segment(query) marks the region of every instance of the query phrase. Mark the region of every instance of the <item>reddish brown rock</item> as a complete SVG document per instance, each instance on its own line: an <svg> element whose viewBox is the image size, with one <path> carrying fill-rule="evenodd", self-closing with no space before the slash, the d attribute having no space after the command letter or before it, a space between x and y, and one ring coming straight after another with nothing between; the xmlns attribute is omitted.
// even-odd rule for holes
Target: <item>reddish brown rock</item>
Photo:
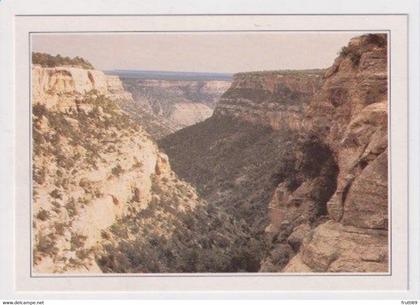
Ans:
<svg viewBox="0 0 420 305"><path fill-rule="evenodd" d="M284 268L283 272L306 272L310 271L315 272L388 272L388 257L387 242L388 238L386 232L375 231L371 231L343 225L334 221L329 221L317 227L312 233L311 237L305 240L302 251L300 251L298 258L290 261L288 265Z"/></svg>
<svg viewBox="0 0 420 305"><path fill-rule="evenodd" d="M332 67L325 73L325 82L308 107L306 114L308 131L314 132L333 152L339 171L336 191L327 203L328 215L331 220L314 228L307 236L312 236L303 243L297 256L283 269L287 272L307 272L308 270L322 272L388 272L388 187L387 174L388 170L387 143L387 52L385 35L365 35L351 40L348 46L344 48Z"/></svg>
<svg viewBox="0 0 420 305"><path fill-rule="evenodd" d="M323 70L311 70L291 71L285 70L283 71L273 71L261 72L239 73L234 75L234 80L231 86L222 96L215 110L215 116L220 116L238 118L245 121L271 127L275 129L289 128L290 127L297 128L301 127L303 111L313 94L321 87Z"/></svg>

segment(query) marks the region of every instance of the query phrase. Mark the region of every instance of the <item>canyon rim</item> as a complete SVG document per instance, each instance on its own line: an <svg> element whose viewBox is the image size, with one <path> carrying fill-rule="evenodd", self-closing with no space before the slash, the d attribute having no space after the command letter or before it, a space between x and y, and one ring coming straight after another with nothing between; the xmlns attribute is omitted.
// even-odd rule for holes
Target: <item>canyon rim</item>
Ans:
<svg viewBox="0 0 420 305"><path fill-rule="evenodd" d="M271 51L265 55L257 35L206 39L191 45L198 36L178 38L176 49L160 50L164 37L156 38L156 48L144 42L144 53L133 52L128 59L117 60L119 44L95 57L86 42L90 37L72 37L72 41L80 40L80 54L72 53L64 34L49 46L42 36L34 37L31 74L32 98L32 269L36 274L163 273L311 273L387 273L389 269L388 134L388 50L387 35L381 33L289 34L282 35L281 43L272 37ZM320 50L325 43L325 54L308 54L305 48ZM255 49L245 51L246 41L252 41ZM286 68L281 58L297 61ZM296 52L308 60L296 59ZM329 45L321 39L329 35ZM303 46L291 40L301 39Z"/></svg>

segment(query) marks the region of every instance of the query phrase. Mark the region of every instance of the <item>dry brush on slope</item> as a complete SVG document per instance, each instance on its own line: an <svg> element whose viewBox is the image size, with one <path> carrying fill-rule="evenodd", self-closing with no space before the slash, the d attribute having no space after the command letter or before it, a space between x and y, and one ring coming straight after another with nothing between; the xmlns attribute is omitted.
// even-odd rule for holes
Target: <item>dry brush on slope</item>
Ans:
<svg viewBox="0 0 420 305"><path fill-rule="evenodd" d="M171 135L159 142L170 158L177 173L195 186L204 197L214 200L232 215L249 223L252 233L262 245L264 235L269 249L261 257L261 271L280 272L330 271L335 272L376 272L387 271L388 265L387 222L388 209L387 194L387 67L386 35L370 34L355 38L344 48L332 67L325 71L275 72L242 73L235 76L232 86L223 96L212 118ZM265 233L261 234L261 227L266 224ZM359 250L352 254L351 248Z"/></svg>
<svg viewBox="0 0 420 305"><path fill-rule="evenodd" d="M383 272L388 270L387 125L387 63L386 35L374 34L354 38L342 51L331 68L325 71L286 71L243 73L236 76L231 88L224 94L212 117L205 121L181 130L159 141L159 145L169 154L170 162L140 125L143 120L133 120L117 106L133 102L131 95L124 91L118 78L106 76L100 71L70 67L33 68L33 176L34 268L36 272L253 272L258 271L281 272Z"/></svg>
<svg viewBox="0 0 420 305"><path fill-rule="evenodd" d="M121 85L115 77L110 78L98 71L61 67L45 68L34 66L33 71L33 207L33 265L35 273L135 272L256 271L258 262L253 256L254 251L244 252L241 246L244 240L253 240L247 232L245 223L238 222L218 207L199 198L193 187L179 179L171 169L168 161L140 125L131 119L118 106L118 102L131 97L121 90Z"/></svg>

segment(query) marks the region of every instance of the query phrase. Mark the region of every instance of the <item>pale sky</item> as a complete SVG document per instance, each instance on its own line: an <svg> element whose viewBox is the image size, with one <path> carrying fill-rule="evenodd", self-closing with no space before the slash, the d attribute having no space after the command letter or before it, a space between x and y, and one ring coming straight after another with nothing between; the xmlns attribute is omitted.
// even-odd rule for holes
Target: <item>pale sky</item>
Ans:
<svg viewBox="0 0 420 305"><path fill-rule="evenodd" d="M251 32L247 33L122 33L112 34L108 33L92 34L32 34L32 50L53 55L59 54L72 57L79 56L88 60L99 70L124 69L198 72L225 72L230 73L269 70L326 68L330 66L341 49L350 39L364 33L348 32L270 32L261 33Z"/></svg>

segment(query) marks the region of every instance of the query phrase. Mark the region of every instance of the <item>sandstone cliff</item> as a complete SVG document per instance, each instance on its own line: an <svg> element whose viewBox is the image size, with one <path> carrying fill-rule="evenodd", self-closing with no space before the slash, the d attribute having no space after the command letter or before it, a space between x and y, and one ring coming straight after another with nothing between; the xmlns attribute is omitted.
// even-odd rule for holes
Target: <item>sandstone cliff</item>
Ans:
<svg viewBox="0 0 420 305"><path fill-rule="evenodd" d="M304 234L302 246L297 255L285 268L285 272L314 271L357 272L388 272L388 197L387 116L387 41L385 35L365 35L351 40L348 46L344 47L334 64L325 74L325 81L321 89L314 97L306 114L309 127L332 151L338 167L337 184L336 190L327 203L328 221L318 226Z"/></svg>
<svg viewBox="0 0 420 305"><path fill-rule="evenodd" d="M159 138L174 127L160 119L167 109L189 110L190 101L180 100L166 109L156 88L168 86L176 91L172 85L148 83L146 92L153 92L157 113L143 110L154 105L148 99L140 109L117 77L105 75L99 71L69 67L33 67L33 182L34 272L257 272L388 272L387 42L385 35L371 34L352 39L328 70L254 72L237 74L230 88L222 97L211 117L162 138L156 145L147 131L160 129L153 137ZM187 92L176 85L183 97Z"/></svg>
<svg viewBox="0 0 420 305"><path fill-rule="evenodd" d="M34 190L33 210L34 220L34 268L36 272L59 272L88 270L94 272L100 271L93 258L94 249L101 239L101 232L113 224L120 217L126 213L135 194L142 194L135 203L137 208L147 205L151 198L150 191L151 185L150 176L154 171L160 155L156 146L148 139L148 135L138 126L129 121L126 115L121 112L113 100L120 99L131 99L131 95L124 91L119 79L107 76L100 71L66 67L43 68L35 65L32 71L33 132L34 146L33 162Z"/></svg>
<svg viewBox="0 0 420 305"><path fill-rule="evenodd" d="M231 250L225 245L234 244L241 226L216 207L199 198L192 186L180 180L170 167L168 160L139 124L123 112L118 106L121 101L130 102L132 96L123 90L120 80L113 76L109 77L100 71L70 67L53 67L45 68L35 65L32 70L33 136L33 269L35 273L130 272L165 272L228 269L234 254L227 255Z"/></svg>

